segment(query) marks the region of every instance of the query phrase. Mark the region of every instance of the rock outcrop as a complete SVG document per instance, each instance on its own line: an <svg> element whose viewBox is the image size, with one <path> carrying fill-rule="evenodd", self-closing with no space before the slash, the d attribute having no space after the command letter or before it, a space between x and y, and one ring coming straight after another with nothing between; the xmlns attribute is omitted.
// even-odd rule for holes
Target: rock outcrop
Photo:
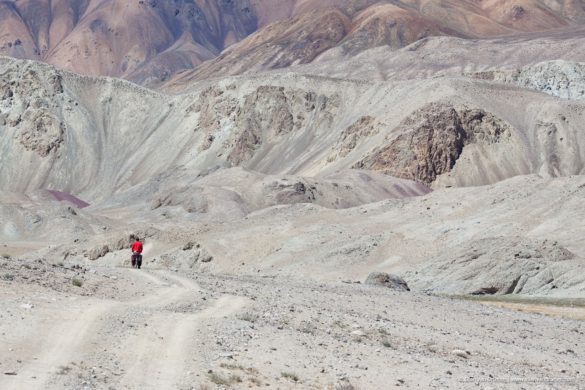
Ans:
<svg viewBox="0 0 585 390"><path fill-rule="evenodd" d="M511 126L492 114L478 108L456 107L441 103L431 103L411 114L395 129L386 136L385 145L378 147L362 160L355 164L354 168L375 170L394 176L430 184L440 175L450 172L463 152L464 146L474 143L485 143L490 144L504 142L511 137Z"/></svg>
<svg viewBox="0 0 585 390"><path fill-rule="evenodd" d="M161 255L157 263L166 267L185 269L193 269L199 267L203 264L213 262L213 256L201 244L193 242L188 242L181 248L172 250Z"/></svg>
<svg viewBox="0 0 585 390"><path fill-rule="evenodd" d="M524 88L532 89L565 99L585 99L585 63L558 60L556 61L548 61L526 66L519 69L504 71L506 70L480 72L471 74L472 77L511 84Z"/></svg>
<svg viewBox="0 0 585 390"><path fill-rule="evenodd" d="M21 64L16 70L19 76L18 82L4 78L0 81L0 125L15 129L15 137L25 150L32 151L42 157L57 154L64 141L66 126L62 119L60 102L62 99L63 87L61 74L46 75L29 65Z"/></svg>
<svg viewBox="0 0 585 390"><path fill-rule="evenodd" d="M401 277L397 275L379 272L374 272L368 275L365 281L365 285L366 284L384 287L400 291L410 291L410 289L405 281Z"/></svg>
<svg viewBox="0 0 585 390"><path fill-rule="evenodd" d="M532 173L561 176L581 173L584 168L585 148L575 147L585 142L579 130L581 100L575 100L572 106L559 105L553 97L476 80L421 80L388 88L375 83L310 77L288 74L246 79L227 79L205 85L193 93L175 96L159 94L119 80L80 77L39 63L2 59L0 63L4 77L1 83L0 118L4 131L0 136L0 146L4 151L0 168L0 185L4 190L22 192L50 188L71 193L92 203L96 196L105 197L184 167L195 177L210 169L239 166L270 175L326 176L351 167L376 171L438 187L487 184L518 175ZM481 108L478 92L491 95L489 108ZM168 194L159 193L160 202L150 198L153 210L165 203ZM522 101L514 111L504 101ZM388 91L372 101L372 96L380 94L381 88ZM433 94L433 99L421 99L424 94Z"/></svg>
<svg viewBox="0 0 585 390"><path fill-rule="evenodd" d="M495 238L473 241L456 251L451 250L432 260L418 269L407 274L410 285L418 290L428 290L436 293L482 295L526 294L535 295L553 294L555 289L568 289L583 281L583 277L574 274L574 270L583 266L583 259L576 258L572 252L554 241L534 241L517 237L508 239L504 238Z"/></svg>
<svg viewBox="0 0 585 390"><path fill-rule="evenodd" d="M372 136L378 133L380 124L377 123L376 119L371 116L362 116L355 122L344 130L341 134L338 140L332 147L332 151L328 158L328 162L332 162L341 158L345 157L349 154L360 144Z"/></svg>

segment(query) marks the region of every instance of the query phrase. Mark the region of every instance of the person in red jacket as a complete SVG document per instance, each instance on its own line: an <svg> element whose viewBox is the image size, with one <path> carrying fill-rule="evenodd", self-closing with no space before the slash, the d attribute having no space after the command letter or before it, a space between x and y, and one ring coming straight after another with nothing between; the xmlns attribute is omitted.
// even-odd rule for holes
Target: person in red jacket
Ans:
<svg viewBox="0 0 585 390"><path fill-rule="evenodd" d="M143 250L143 246L138 237L136 237L136 239L131 248L132 252L131 263L132 263L132 267L140 269L141 268L142 260L142 256L141 254Z"/></svg>

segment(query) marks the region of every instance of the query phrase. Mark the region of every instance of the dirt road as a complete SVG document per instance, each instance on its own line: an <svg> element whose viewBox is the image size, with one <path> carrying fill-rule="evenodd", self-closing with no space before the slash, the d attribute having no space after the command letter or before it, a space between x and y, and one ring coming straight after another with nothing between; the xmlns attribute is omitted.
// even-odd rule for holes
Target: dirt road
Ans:
<svg viewBox="0 0 585 390"><path fill-rule="evenodd" d="M24 267L16 263L5 263L4 274L11 273L10 280L0 280L0 390L43 389L91 390L158 389L194 390L235 388L322 389L351 388L369 389L406 388L467 389L488 388L519 389L578 388L583 381L582 358L585 354L585 322L574 319L551 317L535 313L525 313L478 303L356 284L332 283L265 275L222 275L198 272L101 267L69 268L31 263ZM82 288L71 284L75 277L83 280Z"/></svg>
<svg viewBox="0 0 585 390"><path fill-rule="evenodd" d="M104 354L117 363L115 373L107 379L108 385L118 389L178 389L189 359L193 360L195 336L204 319L233 315L246 305L247 298L226 295L203 305L197 305L205 292L192 280L175 275L168 271L156 271L119 269L123 273L130 273L132 278L137 278L155 288L142 297L125 302L110 300L88 300L63 311L62 315L51 318L49 322L43 321L43 330L27 336L37 340L27 348L27 357L19 371L0 377L0 389L27 389L72 388L69 371L80 371L78 377L84 378L83 371L89 369L90 374L86 384L90 389L95 387L90 383L97 370ZM179 312L173 308L194 306L199 307L192 312ZM131 325L139 320L143 326ZM130 333L126 327L129 321Z"/></svg>

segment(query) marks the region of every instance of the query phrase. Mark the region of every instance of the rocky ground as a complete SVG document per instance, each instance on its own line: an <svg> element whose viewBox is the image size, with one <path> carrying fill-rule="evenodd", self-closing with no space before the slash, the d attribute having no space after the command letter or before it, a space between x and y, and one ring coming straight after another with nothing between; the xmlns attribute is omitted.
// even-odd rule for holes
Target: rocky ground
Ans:
<svg viewBox="0 0 585 390"><path fill-rule="evenodd" d="M396 387L412 388L557 389L578 388L583 380L582 358L585 353L585 323L577 320L521 312L465 301L354 283L320 282L280 277L242 276L150 269L88 267L82 268L4 258L0 280L1 316L0 387L4 389L198 389L231 388L384 389Z"/></svg>

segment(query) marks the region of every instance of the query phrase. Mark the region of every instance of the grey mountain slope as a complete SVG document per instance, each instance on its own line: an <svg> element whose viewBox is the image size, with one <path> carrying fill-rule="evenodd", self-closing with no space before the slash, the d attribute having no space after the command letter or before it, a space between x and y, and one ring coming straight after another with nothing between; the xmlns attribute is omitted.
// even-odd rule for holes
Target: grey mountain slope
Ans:
<svg viewBox="0 0 585 390"><path fill-rule="evenodd" d="M41 250L31 256L65 257L80 262L103 255L102 264L120 264L119 240L133 230L145 235L157 248L149 260L165 258L165 263L221 272L281 272L336 280L354 275L362 280L370 270L401 273L414 289L450 293L504 293L578 295L583 292L581 222L579 203L585 157L585 100L579 98L582 84L578 50L559 63L512 59L500 67L479 57L473 66L459 68L449 63L444 73L405 72L405 79L350 78L340 62L339 77L324 77L306 66L304 75L290 71L211 80L191 85L181 94L158 93L121 80L78 76L39 63L4 58L0 60L0 187L4 193L34 194L47 188L71 193L92 204L88 209L69 209L56 202L2 195L17 200L3 203L2 239L13 242L39 237ZM200 264L181 248L195 239L216 262ZM60 235L53 234L48 219L59 218ZM437 189L433 194L410 199L425 192L423 183ZM525 51L536 44L534 40L526 43ZM453 44L439 39L439 46Z"/></svg>
<svg viewBox="0 0 585 390"><path fill-rule="evenodd" d="M313 205L296 205L278 209L268 209L251 214L248 218L226 225L218 225L198 234L199 241L219 259L208 268L216 272L230 272L231 266L250 273L258 269L267 274L275 273L333 280L347 279L364 281L371 271L389 272L403 275L409 286L417 291L429 290L435 293L466 294L484 291L488 294L514 293L532 295L583 296L585 289L585 241L579 233L584 227L584 211L580 206L585 188L583 176L549 179L532 175L519 177L484 187L441 189L422 197L390 200L340 211L329 210ZM253 240L246 232L253 228ZM228 245L222 237L231 237Z"/></svg>
<svg viewBox="0 0 585 390"><path fill-rule="evenodd" d="M225 79L213 84L203 83L188 94L171 96L153 92L126 82L100 78L81 77L37 63L3 59L1 64L3 77L0 119L2 123L0 183L5 190L21 192L50 188L74 193L89 201L105 197L143 182L176 166L197 172L216 166L225 167L240 166L267 174L294 174L304 176L324 176L346 168L362 167L437 186L490 184L519 174L538 173L549 176L561 176L583 173L583 101L563 100L516 87L467 78L449 78L395 82L364 82L288 74ZM441 124L433 132L426 122L430 116ZM397 156L391 151L405 147L408 153Z"/></svg>
<svg viewBox="0 0 585 390"><path fill-rule="evenodd" d="M148 245L146 267L169 266L205 272L245 275L284 275L290 278L305 278L333 281L364 281L370 272L386 272L402 275L412 290L443 294L517 294L533 296L582 297L585 291L585 241L580 233L584 228L585 215L581 206L585 184L583 176L548 179L533 175L515 177L489 186L440 189L424 196L391 199L340 210L304 203L288 205L280 204L237 215L243 204L226 198L222 191L213 192L213 196L196 196L201 200L223 204L204 210L191 211L192 219L181 204L170 203L153 209L120 207L100 209L99 205L80 212L61 223L70 239L61 239L49 248L44 244L38 252L29 254L27 258L45 257L57 259L64 256L71 262L84 264L95 252L100 265L119 266L126 263L128 249L118 243L137 231ZM43 217L45 225L29 232L40 237L51 237L42 233L48 227ZM72 235L71 227L77 224L88 231L95 229L96 235L87 234L81 229ZM199 262L201 254L213 257L211 262ZM100 217L89 221L86 213ZM210 218L203 218L208 211Z"/></svg>
<svg viewBox="0 0 585 390"><path fill-rule="evenodd" d="M504 70L512 71L527 66L542 62L560 60L585 63L584 41L585 31L582 27L543 34L528 34L524 36L505 37L494 39L462 39L455 37L427 37L399 50L391 51L384 47L369 49L353 57L346 56L342 51L334 49L324 53L311 64L290 68L299 73L321 75L331 77L373 80L394 80L454 76L476 72Z"/></svg>

